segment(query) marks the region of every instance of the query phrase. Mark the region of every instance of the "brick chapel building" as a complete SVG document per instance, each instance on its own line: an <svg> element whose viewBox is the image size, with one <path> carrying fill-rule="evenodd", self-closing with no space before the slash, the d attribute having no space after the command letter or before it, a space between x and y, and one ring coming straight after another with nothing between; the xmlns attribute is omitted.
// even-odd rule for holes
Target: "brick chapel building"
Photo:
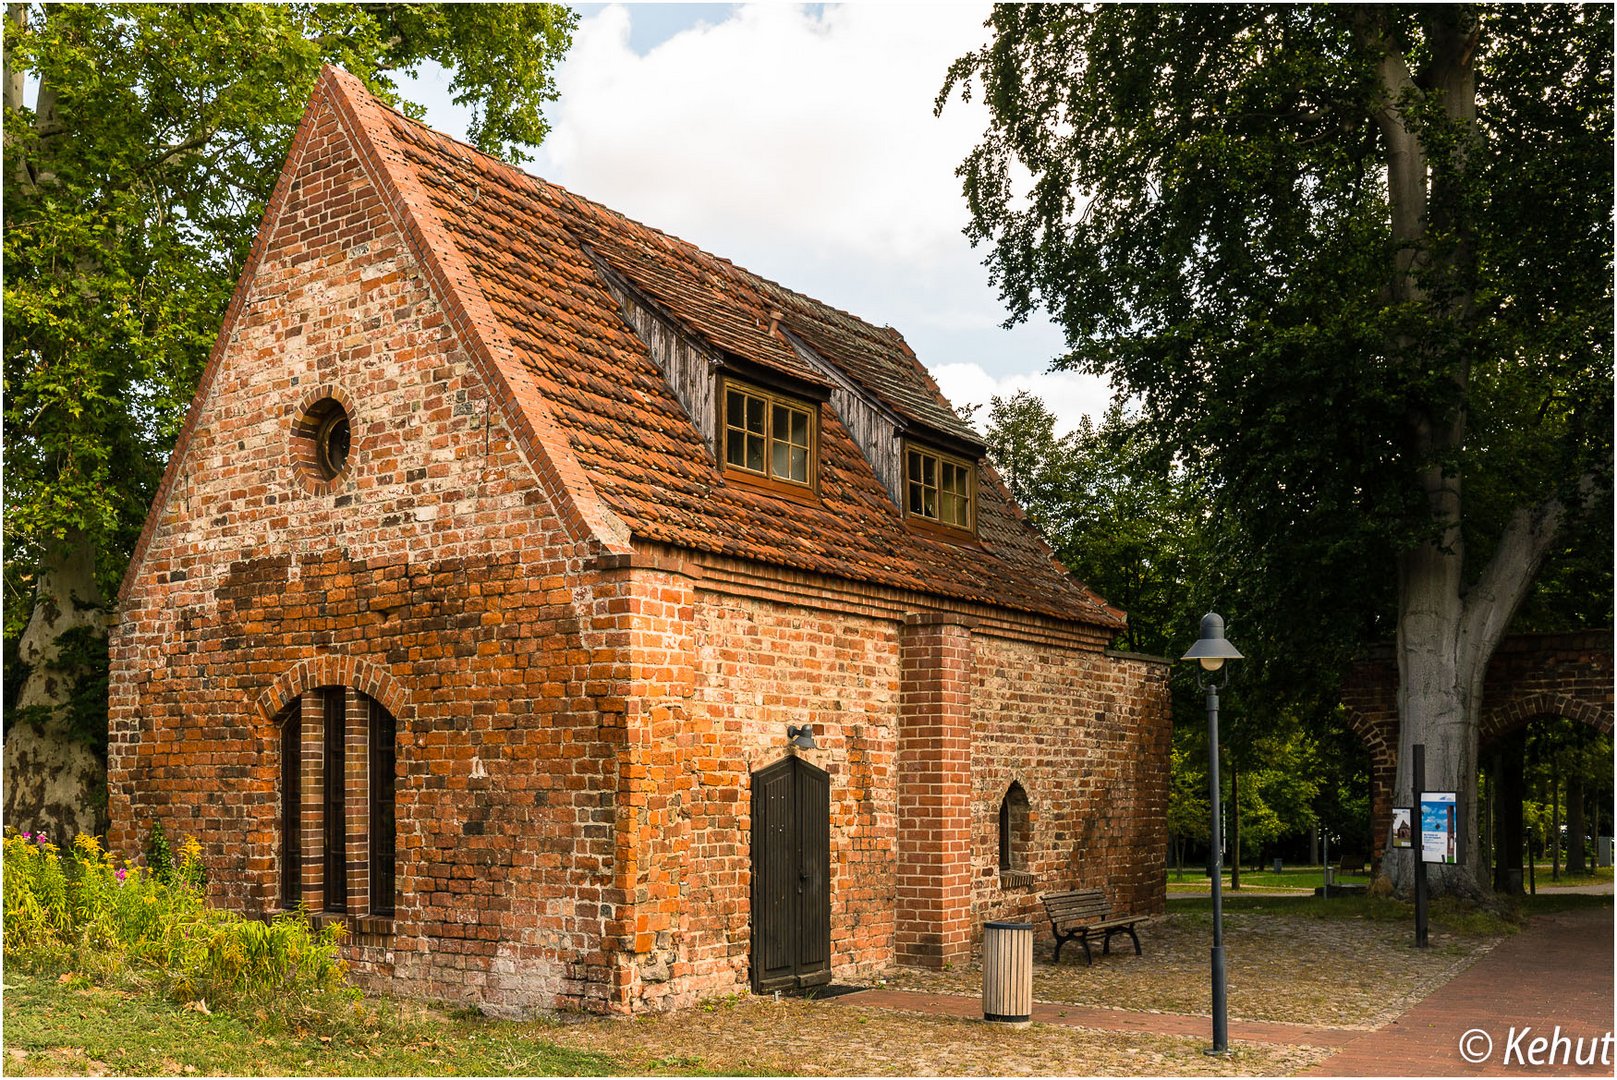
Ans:
<svg viewBox="0 0 1617 1080"><path fill-rule="evenodd" d="M1165 664L1108 650L1124 617L1059 569L903 339L510 167L386 109L347 74L328 68L312 96L127 574L112 648L110 780L114 848L135 851L153 822L203 842L212 902L257 915L296 906L349 924L352 970L368 985L507 1012L554 1005L629 1012L870 973L889 965L965 961L982 920L1033 913L1040 889L1101 886L1120 911L1162 910L1169 725Z"/></svg>

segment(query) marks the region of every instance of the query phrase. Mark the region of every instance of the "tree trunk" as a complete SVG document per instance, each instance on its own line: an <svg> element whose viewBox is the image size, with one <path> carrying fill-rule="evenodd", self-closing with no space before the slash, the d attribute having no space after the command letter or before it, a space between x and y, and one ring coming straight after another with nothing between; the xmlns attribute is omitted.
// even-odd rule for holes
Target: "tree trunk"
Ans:
<svg viewBox="0 0 1617 1080"><path fill-rule="evenodd" d="M1231 890L1239 890L1240 886L1241 852L1240 843L1240 815L1238 785L1239 770L1237 765L1232 762L1230 767L1231 787L1230 803L1231 825Z"/></svg>
<svg viewBox="0 0 1617 1080"><path fill-rule="evenodd" d="M1552 866L1552 881L1559 881L1560 875L1560 788L1558 771L1558 761L1552 759L1551 774L1552 825L1551 838Z"/></svg>
<svg viewBox="0 0 1617 1080"><path fill-rule="evenodd" d="M13 63L10 42L26 31L28 23L28 5L24 3L7 3L5 16L11 25L6 28L4 58L4 80L3 99L5 108L9 110L21 109L24 103L25 73L21 66Z"/></svg>
<svg viewBox="0 0 1617 1080"><path fill-rule="evenodd" d="M1586 827L1584 804L1583 778L1581 768L1575 767L1567 773L1566 796L1568 831L1568 845L1566 861L1567 875L1581 875L1587 873L1584 838ZM1580 754L1577 764L1581 767L1582 759Z"/></svg>
<svg viewBox="0 0 1617 1080"><path fill-rule="evenodd" d="M19 694L3 746L4 823L26 831L45 830L53 841L66 845L79 833L102 836L106 830L106 763L80 733L74 733L67 706L79 681L87 673L62 659L61 638L67 632L82 628L104 635L107 619L95 574L95 551L82 536L71 536L48 553L37 583L34 607L19 644L21 658L30 668Z"/></svg>
<svg viewBox="0 0 1617 1080"><path fill-rule="evenodd" d="M1479 811L1481 835L1481 850L1478 876L1488 881L1494 881L1493 866L1497 839L1495 831L1493 790L1497 782L1494 772L1493 762L1489 761L1484 764L1479 780Z"/></svg>

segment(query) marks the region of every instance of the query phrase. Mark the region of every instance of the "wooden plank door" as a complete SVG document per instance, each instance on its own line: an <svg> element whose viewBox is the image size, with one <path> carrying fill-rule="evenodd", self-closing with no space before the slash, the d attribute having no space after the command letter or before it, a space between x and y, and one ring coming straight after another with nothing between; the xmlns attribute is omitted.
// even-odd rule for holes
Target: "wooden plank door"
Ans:
<svg viewBox="0 0 1617 1080"><path fill-rule="evenodd" d="M756 993L824 984L830 980L829 811L829 777L825 772L793 756L752 775L752 984Z"/></svg>

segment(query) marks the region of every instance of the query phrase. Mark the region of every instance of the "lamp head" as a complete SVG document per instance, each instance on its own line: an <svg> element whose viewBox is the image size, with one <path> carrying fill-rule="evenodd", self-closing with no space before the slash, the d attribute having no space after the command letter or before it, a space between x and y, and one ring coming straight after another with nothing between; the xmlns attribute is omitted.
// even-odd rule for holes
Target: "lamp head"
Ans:
<svg viewBox="0 0 1617 1080"><path fill-rule="evenodd" d="M1244 659L1243 655L1224 637L1224 620L1219 614L1208 613L1201 620L1199 640L1180 658L1185 661L1196 660L1206 672L1218 671L1227 660Z"/></svg>
<svg viewBox="0 0 1617 1080"><path fill-rule="evenodd" d="M818 749L813 737L812 725L804 724L800 726L794 725L788 725L788 735L789 745L799 749Z"/></svg>

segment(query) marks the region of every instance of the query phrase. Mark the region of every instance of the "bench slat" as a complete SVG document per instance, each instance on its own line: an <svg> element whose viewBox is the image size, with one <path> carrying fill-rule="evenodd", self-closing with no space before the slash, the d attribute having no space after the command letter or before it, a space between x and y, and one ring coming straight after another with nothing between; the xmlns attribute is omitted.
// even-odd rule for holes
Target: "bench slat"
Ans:
<svg viewBox="0 0 1617 1080"><path fill-rule="evenodd" d="M1046 902L1046 908L1052 911L1069 910L1103 909L1107 907L1106 901L1097 899L1095 900L1052 902Z"/></svg>

